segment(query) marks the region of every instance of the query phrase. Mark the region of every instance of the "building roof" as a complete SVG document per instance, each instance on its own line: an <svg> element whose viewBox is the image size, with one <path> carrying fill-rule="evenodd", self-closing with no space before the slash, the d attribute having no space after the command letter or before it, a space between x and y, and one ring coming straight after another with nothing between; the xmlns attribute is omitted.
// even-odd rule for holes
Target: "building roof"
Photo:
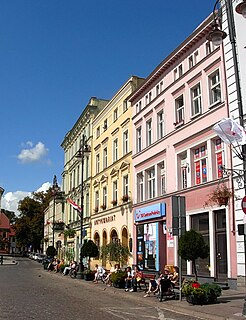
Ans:
<svg viewBox="0 0 246 320"><path fill-rule="evenodd" d="M10 223L8 217L2 212L0 212L0 230L4 229L6 230L10 230Z"/></svg>

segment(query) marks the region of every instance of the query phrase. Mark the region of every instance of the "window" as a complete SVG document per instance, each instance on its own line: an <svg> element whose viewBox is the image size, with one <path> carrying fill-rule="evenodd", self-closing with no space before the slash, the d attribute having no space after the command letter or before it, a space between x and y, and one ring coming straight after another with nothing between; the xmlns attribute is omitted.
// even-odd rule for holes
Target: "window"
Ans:
<svg viewBox="0 0 246 320"><path fill-rule="evenodd" d="M165 163L163 160L162 162L158 164L157 168L158 172L158 177L157 181L158 185L158 195L160 196L165 194L166 192L166 178Z"/></svg>
<svg viewBox="0 0 246 320"><path fill-rule="evenodd" d="M117 107L114 111L113 116L115 122L118 118L118 109Z"/></svg>
<svg viewBox="0 0 246 320"><path fill-rule="evenodd" d="M189 57L188 61L189 59L189 68L191 68L195 65L197 64L198 60L198 51L196 51Z"/></svg>
<svg viewBox="0 0 246 320"><path fill-rule="evenodd" d="M159 83L156 87L156 96L158 96L160 92L160 88Z"/></svg>
<svg viewBox="0 0 246 320"><path fill-rule="evenodd" d="M107 198L107 187L105 187L107 186L103 187L103 205L106 209L107 205L107 201L108 203Z"/></svg>
<svg viewBox="0 0 246 320"><path fill-rule="evenodd" d="M157 135L158 139L162 138L164 135L164 113L162 109L157 115Z"/></svg>
<svg viewBox="0 0 246 320"><path fill-rule="evenodd" d="M176 99L175 102L175 107L176 119L176 123L174 124L178 124L182 122L183 120L184 122L184 104L183 95L182 95Z"/></svg>
<svg viewBox="0 0 246 320"><path fill-rule="evenodd" d="M137 201L140 202L144 200L144 181L143 177L144 177L142 172L141 172L137 174Z"/></svg>
<svg viewBox="0 0 246 320"><path fill-rule="evenodd" d="M212 105L216 103L221 101L221 87L220 80L219 69L209 76L209 91L210 101L210 105Z"/></svg>
<svg viewBox="0 0 246 320"><path fill-rule="evenodd" d="M127 100L124 100L123 103L123 112L124 112L129 109L128 108Z"/></svg>
<svg viewBox="0 0 246 320"><path fill-rule="evenodd" d="M100 127L97 127L96 132L96 137L98 138L100 135Z"/></svg>
<svg viewBox="0 0 246 320"><path fill-rule="evenodd" d="M150 146L152 142L152 119L150 119L150 120L146 122L146 146Z"/></svg>
<svg viewBox="0 0 246 320"><path fill-rule="evenodd" d="M206 44L206 55L208 55L212 52L214 51L214 46L212 42L213 41L208 41Z"/></svg>
<svg viewBox="0 0 246 320"><path fill-rule="evenodd" d="M128 134L128 130L126 130L123 134L123 153L124 155L128 153L129 152L129 148L128 143L129 145Z"/></svg>
<svg viewBox="0 0 246 320"><path fill-rule="evenodd" d="M142 127L138 127L136 130L136 151L139 152L142 150Z"/></svg>
<svg viewBox="0 0 246 320"><path fill-rule="evenodd" d="M221 139L219 138L217 139L216 139L214 144L215 148L216 167L216 178L222 178L223 176L223 169L222 171L223 163L223 144Z"/></svg>
<svg viewBox="0 0 246 320"><path fill-rule="evenodd" d="M100 172L100 155L99 152L96 156L96 174Z"/></svg>
<svg viewBox="0 0 246 320"><path fill-rule="evenodd" d="M194 116L200 114L201 114L201 91L200 84L197 84L196 86L191 89L191 109L192 116Z"/></svg>
<svg viewBox="0 0 246 320"><path fill-rule="evenodd" d="M178 71L178 75L180 78L183 74L183 68L182 63L180 66L179 64Z"/></svg>
<svg viewBox="0 0 246 320"><path fill-rule="evenodd" d="M160 84L160 92L164 91L163 90L163 81L161 81Z"/></svg>
<svg viewBox="0 0 246 320"><path fill-rule="evenodd" d="M113 142L113 161L117 161L118 159L118 139L115 139Z"/></svg>
<svg viewBox="0 0 246 320"><path fill-rule="evenodd" d="M105 118L103 127L104 131L107 130L107 118L106 120Z"/></svg>
<svg viewBox="0 0 246 320"><path fill-rule="evenodd" d="M149 96L147 94L145 97L145 104L146 106L149 102Z"/></svg>
<svg viewBox="0 0 246 320"><path fill-rule="evenodd" d="M140 112L142 108L142 104L141 99L136 105L136 113Z"/></svg>
<svg viewBox="0 0 246 320"><path fill-rule="evenodd" d="M208 181L207 172L207 149L206 145L202 145L204 146L199 147L194 150L194 156L195 174L195 183L196 185L207 182Z"/></svg>
<svg viewBox="0 0 246 320"><path fill-rule="evenodd" d="M118 181L117 180L113 182L113 201L118 201Z"/></svg>
<svg viewBox="0 0 246 320"><path fill-rule="evenodd" d="M181 189L183 189L187 188L187 176L188 172L187 157L187 153L185 152L184 154L180 156L180 166L181 182Z"/></svg>
<svg viewBox="0 0 246 320"><path fill-rule="evenodd" d="M107 168L108 164L108 155L107 148L106 146L103 150L103 169Z"/></svg>
<svg viewBox="0 0 246 320"><path fill-rule="evenodd" d="M203 214L199 214L191 215L191 228L196 231L202 234L206 244L209 245L209 217L208 213L201 213ZM196 260L197 265L199 269L199 274L201 274L201 276L208 276L210 275L208 266L210 265L209 256L207 258L203 259L199 258Z"/></svg>
<svg viewBox="0 0 246 320"><path fill-rule="evenodd" d="M149 104L152 100L152 92L149 92Z"/></svg>
<svg viewBox="0 0 246 320"><path fill-rule="evenodd" d="M151 168L146 171L147 175L147 198L150 199L155 197L155 168L153 167Z"/></svg>
<svg viewBox="0 0 246 320"><path fill-rule="evenodd" d="M128 195L129 191L129 180L128 175L124 175L126 176L123 176L123 195Z"/></svg>
<svg viewBox="0 0 246 320"><path fill-rule="evenodd" d="M99 207L99 191L97 191L99 190L95 191L95 209L98 209Z"/></svg>

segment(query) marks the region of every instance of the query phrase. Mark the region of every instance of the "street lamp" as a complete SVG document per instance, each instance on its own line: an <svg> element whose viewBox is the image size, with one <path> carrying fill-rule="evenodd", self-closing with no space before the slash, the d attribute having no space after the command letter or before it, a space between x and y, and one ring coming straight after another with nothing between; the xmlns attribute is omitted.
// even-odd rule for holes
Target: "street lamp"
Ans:
<svg viewBox="0 0 246 320"><path fill-rule="evenodd" d="M52 188L53 200L53 222L52 239L52 245L54 248L55 240L54 242L55 234L55 219L56 203L56 196L59 189L58 182L57 184L57 179L56 175L54 175Z"/></svg>
<svg viewBox="0 0 246 320"><path fill-rule="evenodd" d="M228 28L230 41L232 48L232 52L234 64L235 78L238 108L240 125L244 128L244 118L242 100L242 95L241 91L240 82L237 51L236 44L236 37L234 17L232 0L225 0L226 9L228 22ZM208 34L207 40L212 41L214 45L218 46L222 43L223 39L225 39L227 35L225 32L220 29L216 12L216 7L221 0L216 0L213 11L214 23L213 21L212 31ZM237 154L243 163L243 176L242 176L244 188L245 196L246 194L246 144L242 145L241 153ZM236 12L240 14L246 19L246 0L244 0L235 7ZM244 226L244 237L245 271L245 288L246 286L246 247L245 243L246 237L246 223ZM245 301L242 314L246 316L246 297Z"/></svg>
<svg viewBox="0 0 246 320"><path fill-rule="evenodd" d="M84 158L86 153L90 152L89 147L86 141L86 136L83 134L81 141L80 147L77 153L76 157L81 160L81 197L80 204L81 208L80 215L80 235L79 248L80 246L79 255L79 268L77 276L78 278L82 278L83 267L83 263L81 251L83 243L83 226L84 206Z"/></svg>

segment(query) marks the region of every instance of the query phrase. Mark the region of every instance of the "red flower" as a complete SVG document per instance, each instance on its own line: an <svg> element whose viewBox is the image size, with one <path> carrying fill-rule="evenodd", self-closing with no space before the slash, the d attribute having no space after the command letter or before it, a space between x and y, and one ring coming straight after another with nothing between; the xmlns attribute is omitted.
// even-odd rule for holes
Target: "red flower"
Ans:
<svg viewBox="0 0 246 320"><path fill-rule="evenodd" d="M195 282L192 284L192 288L199 288L200 286L201 285L197 282Z"/></svg>

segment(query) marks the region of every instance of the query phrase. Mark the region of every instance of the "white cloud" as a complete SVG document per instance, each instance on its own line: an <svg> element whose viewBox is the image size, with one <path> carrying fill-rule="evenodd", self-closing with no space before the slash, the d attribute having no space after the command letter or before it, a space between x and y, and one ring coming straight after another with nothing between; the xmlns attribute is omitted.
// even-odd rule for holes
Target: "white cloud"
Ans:
<svg viewBox="0 0 246 320"><path fill-rule="evenodd" d="M34 147L33 144L31 141L27 141L29 142L26 142L26 147L23 149L21 151L17 157L22 163L26 163L35 162L39 161L46 156L49 150L48 150L42 142L38 142Z"/></svg>
<svg viewBox="0 0 246 320"><path fill-rule="evenodd" d="M21 213L18 210L18 205L19 201L24 199L24 198L28 196L31 197L32 193L33 192L18 191L14 191L16 192L9 192L4 195L3 194L1 205L2 208L10 211L14 211L17 216ZM41 187L36 190L37 192L46 191L51 187L51 183L48 182L44 182Z"/></svg>

